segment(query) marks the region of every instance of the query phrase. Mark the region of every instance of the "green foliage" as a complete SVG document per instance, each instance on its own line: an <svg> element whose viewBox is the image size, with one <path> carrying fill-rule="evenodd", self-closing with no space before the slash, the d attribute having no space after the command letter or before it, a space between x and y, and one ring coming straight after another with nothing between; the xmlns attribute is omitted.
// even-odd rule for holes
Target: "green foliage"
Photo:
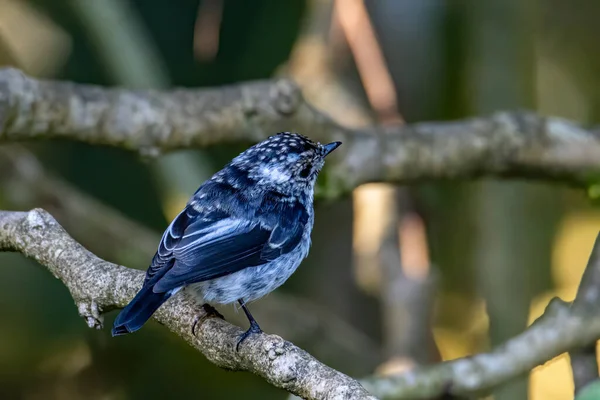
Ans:
<svg viewBox="0 0 600 400"><path fill-rule="evenodd" d="M575 400L596 400L600 399L600 380L596 380L583 388L580 392L575 398Z"/></svg>

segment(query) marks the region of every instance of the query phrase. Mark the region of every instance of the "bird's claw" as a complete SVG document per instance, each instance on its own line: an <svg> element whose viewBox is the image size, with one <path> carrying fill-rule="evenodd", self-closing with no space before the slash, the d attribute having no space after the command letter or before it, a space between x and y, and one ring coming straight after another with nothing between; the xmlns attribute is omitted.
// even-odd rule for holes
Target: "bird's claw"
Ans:
<svg viewBox="0 0 600 400"><path fill-rule="evenodd" d="M253 334L259 334L263 333L261 329L258 324L255 322L250 325L249 329L242 334L239 339L236 346L236 351L239 351L239 347L241 343Z"/></svg>
<svg viewBox="0 0 600 400"><path fill-rule="evenodd" d="M192 326L192 334L196 337L196 329L199 322L207 318L212 318L216 317L217 318L224 319L224 316L218 312L215 308L206 303L202 305L204 313L198 313L194 318Z"/></svg>

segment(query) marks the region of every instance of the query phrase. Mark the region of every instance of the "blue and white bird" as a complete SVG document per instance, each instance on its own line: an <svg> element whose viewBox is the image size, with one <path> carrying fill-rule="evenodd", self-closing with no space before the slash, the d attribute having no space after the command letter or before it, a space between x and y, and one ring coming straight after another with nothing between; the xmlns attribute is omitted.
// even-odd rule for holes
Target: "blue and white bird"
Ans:
<svg viewBox="0 0 600 400"><path fill-rule="evenodd" d="M251 326L240 338L238 345L251 334L261 332L259 326L248 310L246 303L262 297L282 285L293 273L308 254L311 241L310 237L314 220L313 201L314 185L326 157L342 143L338 141L323 145L296 133L283 132L270 137L246 150L199 187L180 214L174 219L164 233L156 253L147 271L143 286L132 301L117 315L112 332L113 337L137 331L166 300L185 287L203 302L218 304L240 303Z"/></svg>

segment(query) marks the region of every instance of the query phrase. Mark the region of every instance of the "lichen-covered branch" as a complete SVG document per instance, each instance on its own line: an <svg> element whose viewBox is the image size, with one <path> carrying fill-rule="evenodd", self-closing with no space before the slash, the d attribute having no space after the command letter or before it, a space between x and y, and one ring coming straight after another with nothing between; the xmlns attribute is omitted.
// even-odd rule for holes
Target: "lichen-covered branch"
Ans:
<svg viewBox="0 0 600 400"><path fill-rule="evenodd" d="M252 336L240 348L239 353L235 349L237 340L243 331L219 318L212 317L186 296L182 294L174 297L154 315L157 320L205 355L210 361L225 369L250 371L264 378L273 385L307 399L375 399L355 380L324 365L299 348L277 336L264 334ZM0 211L0 251L18 251L43 265L68 288L81 315L90 327L102 328L102 313L115 308L124 307L140 287L143 279L143 272L116 265L100 259L88 251L68 235L50 214L39 208L28 212L14 212ZM194 318L199 314L204 317L193 336L191 329Z"/></svg>
<svg viewBox="0 0 600 400"><path fill-rule="evenodd" d="M362 183L375 181L405 182L452 178L469 178L482 176L519 177L558 180L583 187L597 178L600 171L600 135L561 118L547 118L524 112L507 112L459 121L411 124L388 127L376 126L359 129L344 128L305 102L299 88L290 81L284 80L250 82L211 89L177 89L169 91L133 90L33 79L14 69L0 69L0 142L63 138L88 143L114 146L152 155L179 148L201 147L230 142L254 142L281 130L297 131L322 141L341 140L344 144L329 161L325 178L327 194L334 195L347 191Z"/></svg>
<svg viewBox="0 0 600 400"><path fill-rule="evenodd" d="M543 316L524 332L491 352L414 370L398 376L372 377L362 381L363 386L347 376L324 365L299 348L277 336L264 334L252 337L236 353L235 345L242 330L218 318L213 318L184 294L176 296L154 315L157 320L197 349L218 366L233 370L246 370L261 376L274 385L301 397L311 399L375 399L373 395L386 399L426 399L445 394L469 395L483 393L498 385L525 373L562 353L586 347L600 338L600 313L593 300L597 297L596 272L589 272L589 265L580 287L587 306L571 306L557 299L552 301ZM18 251L42 264L69 289L80 313L90 327L101 328L103 312L122 307L133 297L142 281L144 273L101 260L72 239L48 213L39 208L28 212L16 212L0 211L0 251ZM197 314L204 317L195 337L191 331L191 324Z"/></svg>

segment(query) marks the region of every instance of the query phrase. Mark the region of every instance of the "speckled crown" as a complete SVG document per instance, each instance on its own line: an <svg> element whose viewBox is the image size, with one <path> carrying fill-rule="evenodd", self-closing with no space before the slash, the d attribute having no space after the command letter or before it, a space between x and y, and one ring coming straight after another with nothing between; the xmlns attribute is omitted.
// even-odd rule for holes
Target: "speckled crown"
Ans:
<svg viewBox="0 0 600 400"><path fill-rule="evenodd" d="M258 143L255 147L262 150L269 149L273 149L279 151L285 151L289 153L295 152L298 153L302 153L306 151L317 151L320 147L319 143L314 142L307 137L297 133L287 132L281 132L271 136L262 142Z"/></svg>

